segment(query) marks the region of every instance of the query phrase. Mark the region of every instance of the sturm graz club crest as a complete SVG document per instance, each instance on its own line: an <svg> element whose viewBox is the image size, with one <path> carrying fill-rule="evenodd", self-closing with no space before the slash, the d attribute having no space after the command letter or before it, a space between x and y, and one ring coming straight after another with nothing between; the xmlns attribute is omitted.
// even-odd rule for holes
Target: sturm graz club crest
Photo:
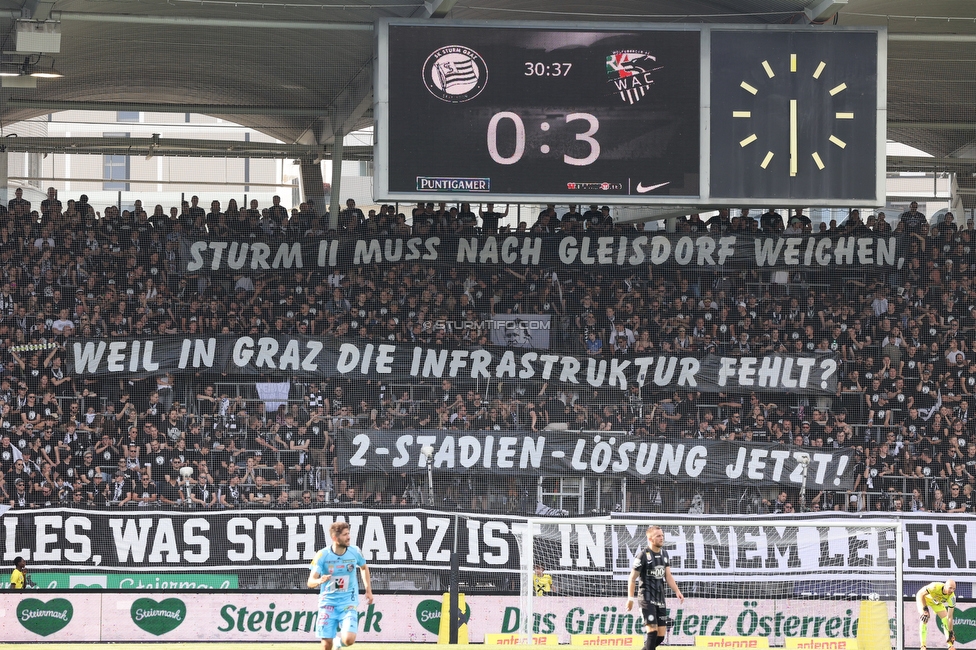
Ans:
<svg viewBox="0 0 976 650"><path fill-rule="evenodd" d="M488 71L484 60L478 53L466 47L458 45L451 45L437 49L425 61L423 73L425 86L437 98L450 103L459 103L471 100L483 90L488 80Z"/></svg>
<svg viewBox="0 0 976 650"><path fill-rule="evenodd" d="M632 105L641 100L654 82L652 75L655 71L659 70L664 66L656 66L656 57L646 52L633 50L615 52L606 57L606 65L609 82L624 101Z"/></svg>

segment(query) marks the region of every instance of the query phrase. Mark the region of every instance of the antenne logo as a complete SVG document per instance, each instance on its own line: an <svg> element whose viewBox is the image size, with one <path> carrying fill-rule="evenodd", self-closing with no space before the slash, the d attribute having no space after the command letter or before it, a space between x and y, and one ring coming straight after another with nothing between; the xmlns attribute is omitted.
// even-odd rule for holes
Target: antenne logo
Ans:
<svg viewBox="0 0 976 650"><path fill-rule="evenodd" d="M606 61L608 80L620 96L622 100L632 105L641 100L647 92L647 88L654 83L651 74L664 66L655 66L656 57L646 52L634 50L626 51L617 51L607 56Z"/></svg>
<svg viewBox="0 0 976 650"><path fill-rule="evenodd" d="M473 99L484 89L488 79L488 70L485 62L479 54L469 48L458 45L450 45L435 50L426 60L423 71L424 82L428 90L437 98L450 103L461 103Z"/></svg>

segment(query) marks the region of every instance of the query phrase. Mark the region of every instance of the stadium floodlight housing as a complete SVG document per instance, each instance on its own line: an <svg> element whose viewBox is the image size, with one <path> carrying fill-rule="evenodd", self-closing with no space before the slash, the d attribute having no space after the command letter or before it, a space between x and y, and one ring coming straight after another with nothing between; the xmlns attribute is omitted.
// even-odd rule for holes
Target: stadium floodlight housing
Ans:
<svg viewBox="0 0 976 650"><path fill-rule="evenodd" d="M35 67L29 72L30 76L47 79L62 78L64 75L52 66L48 68L39 68Z"/></svg>
<svg viewBox="0 0 976 650"><path fill-rule="evenodd" d="M60 78L64 76L61 72L54 67L54 59L49 57L37 57L37 60L32 63L26 60L24 64L24 74L39 78L51 79ZM50 58L50 65L40 63L42 58Z"/></svg>
<svg viewBox="0 0 976 650"><path fill-rule="evenodd" d="M843 8L848 4L848 0L820 0L812 2L807 6L803 10L810 21L815 23L827 20Z"/></svg>
<svg viewBox="0 0 976 650"><path fill-rule="evenodd" d="M61 45L61 22L55 21L17 20L14 27L14 46L16 51L20 53L59 53Z"/></svg>

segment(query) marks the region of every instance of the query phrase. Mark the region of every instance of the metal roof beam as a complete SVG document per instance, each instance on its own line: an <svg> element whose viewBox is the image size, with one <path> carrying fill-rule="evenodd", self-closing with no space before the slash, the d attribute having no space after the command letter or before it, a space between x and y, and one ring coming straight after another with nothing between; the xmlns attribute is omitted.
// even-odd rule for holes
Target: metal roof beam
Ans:
<svg viewBox="0 0 976 650"><path fill-rule="evenodd" d="M360 69L354 78L350 80L342 90L327 107L320 109L316 115L322 119L310 125L297 141L303 144L330 144L338 137L342 137L356 129L359 121L372 105L373 94L372 59L369 59Z"/></svg>
<svg viewBox="0 0 976 650"><path fill-rule="evenodd" d="M353 31L373 31L373 23L357 23L302 21L292 21L216 18L186 16L140 15L61 11L52 13L53 19L64 21L77 21L136 24L175 25L190 27L241 27L261 30L276 29L299 30Z"/></svg>
<svg viewBox="0 0 976 650"><path fill-rule="evenodd" d="M312 146L253 142L166 138L153 137L11 137L0 139L0 151L38 153L53 153L87 155L131 155L171 157L201 157L291 159L300 158L327 159L331 156L328 148ZM368 160L372 158L372 146L351 146L344 149L345 160Z"/></svg>
<svg viewBox="0 0 976 650"><path fill-rule="evenodd" d="M926 42L949 43L976 43L976 35L968 34L935 34L913 33L889 33L888 38L889 41L909 42Z"/></svg>
<svg viewBox="0 0 976 650"><path fill-rule="evenodd" d="M210 104L182 104L135 102L87 101L59 101L11 98L6 101L9 108L41 109L48 111L67 111L71 110L88 111L103 111L114 112L119 111L177 113L189 113L209 115L272 115L294 117L321 117L325 112L325 108L301 108L274 106L261 106Z"/></svg>
<svg viewBox="0 0 976 650"><path fill-rule="evenodd" d="M887 121L887 129L923 129L953 131L971 131L976 130L976 122L923 122L901 121Z"/></svg>
<svg viewBox="0 0 976 650"><path fill-rule="evenodd" d="M944 171L967 172L976 171L976 158L931 157L917 156L888 156L886 162L886 170L891 171Z"/></svg>

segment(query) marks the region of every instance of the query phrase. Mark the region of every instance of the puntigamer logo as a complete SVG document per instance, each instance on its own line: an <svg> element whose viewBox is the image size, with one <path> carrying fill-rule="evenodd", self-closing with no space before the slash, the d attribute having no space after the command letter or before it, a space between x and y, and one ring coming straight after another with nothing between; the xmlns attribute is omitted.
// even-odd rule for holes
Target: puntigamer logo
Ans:
<svg viewBox="0 0 976 650"><path fill-rule="evenodd" d="M141 629L156 636L164 635L181 625L185 621L187 609L185 604L181 599L171 598L158 602L149 598L139 598L132 605L130 611L133 622Z"/></svg>
<svg viewBox="0 0 976 650"><path fill-rule="evenodd" d="M21 601L17 608L17 619L24 628L41 636L48 636L57 632L66 627L73 617L73 606L68 600L61 598L52 599L46 603L35 598L29 598Z"/></svg>

